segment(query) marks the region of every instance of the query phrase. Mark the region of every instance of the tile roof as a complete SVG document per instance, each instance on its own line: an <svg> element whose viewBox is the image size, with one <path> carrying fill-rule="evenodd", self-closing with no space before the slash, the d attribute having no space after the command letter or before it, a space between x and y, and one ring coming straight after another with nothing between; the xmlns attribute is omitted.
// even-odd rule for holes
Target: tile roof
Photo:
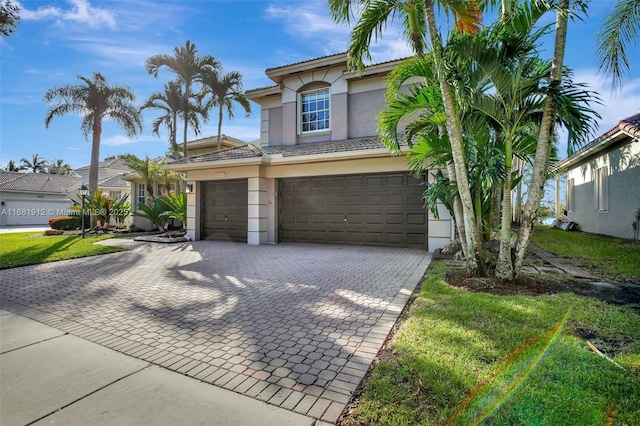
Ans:
<svg viewBox="0 0 640 426"><path fill-rule="evenodd" d="M366 138L352 139L338 141L332 141L267 147L260 147L252 145L237 147L183 159L172 163L177 165L186 164L192 164L212 162L228 160L257 158L261 157L265 154L270 155L282 155L282 157L292 157L323 154L360 151L384 148L377 137L370 137Z"/></svg>
<svg viewBox="0 0 640 426"><path fill-rule="evenodd" d="M250 144L243 146L235 147L200 155L190 157L175 161L171 163L172 165L177 164L177 165L184 164L193 164L206 162L253 158L263 156L260 148Z"/></svg>
<svg viewBox="0 0 640 426"><path fill-rule="evenodd" d="M635 138L640 138L640 113L628 117L620 120L617 125L606 132L574 153L574 154L560 161L553 169L560 169L562 166L583 155L587 152L601 144L620 131L624 132Z"/></svg>
<svg viewBox="0 0 640 426"><path fill-rule="evenodd" d="M61 193L67 193L75 187L79 187L82 183L82 178L43 173L20 173L0 171L0 190L13 191L38 192Z"/></svg>
<svg viewBox="0 0 640 426"><path fill-rule="evenodd" d="M350 139L346 140L311 143L306 143L295 145L287 145L268 147L262 148L263 152L271 155L276 154L280 154L284 157L289 157L345 152L384 148L377 136L368 138Z"/></svg>
<svg viewBox="0 0 640 426"><path fill-rule="evenodd" d="M101 168L109 168L122 170L126 171L130 170L129 166L127 165L125 160L121 158L117 157L116 158L112 158L108 160L100 161L98 167ZM89 169L91 165L86 165L75 170Z"/></svg>
<svg viewBox="0 0 640 426"><path fill-rule="evenodd" d="M123 174L114 176L108 177L98 182L98 187L113 187L128 188L130 187L130 183L122 179Z"/></svg>
<svg viewBox="0 0 640 426"><path fill-rule="evenodd" d="M348 52L341 52L335 54L327 55L310 59L280 66L268 68L264 71L267 73L278 69L306 63L314 61L321 59L329 58L338 56L343 55Z"/></svg>

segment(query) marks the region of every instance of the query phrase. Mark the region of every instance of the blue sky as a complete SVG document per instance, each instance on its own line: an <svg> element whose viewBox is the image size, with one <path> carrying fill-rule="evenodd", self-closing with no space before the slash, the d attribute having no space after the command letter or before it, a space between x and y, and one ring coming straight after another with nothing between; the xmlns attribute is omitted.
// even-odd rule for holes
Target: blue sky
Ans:
<svg viewBox="0 0 640 426"><path fill-rule="evenodd" d="M95 71L101 72L110 82L129 86L136 94L138 103L142 103L150 93L161 90L164 84L175 77L168 71L161 71L157 80L146 73L143 62L150 56L161 53L171 54L175 46L182 46L187 39L195 43L200 53L212 55L221 62L225 72L238 71L243 75L245 90L274 84L264 74L265 69L343 51L347 49L349 28L331 23L326 0L254 1L233 0L166 1L74 0L65 1L29 0L14 1L21 9L21 21L13 36L0 40L0 165L38 154L49 160L63 159L74 168L89 164L91 147L80 131L81 118L76 115L54 118L49 128L45 130L44 121L47 106L41 99L49 87L77 83L77 75L90 76ZM634 67L622 93L611 93L609 84L596 75L595 33L614 0L593 0L586 20L571 22L566 64L575 70L576 80L590 84L592 90L599 91L605 104L596 108L602 115L599 133L603 133L623 118L640 112L640 58L638 45L629 53ZM123 131L109 121L104 124L100 157L123 153L154 157L162 155L167 147L166 133L159 138L151 134L151 122L158 114L149 110L144 115L144 132L136 139L128 140ZM372 50L374 62L405 57L411 53L400 33L391 26ZM239 107L234 119L223 123L223 133L247 141L259 138L259 108L254 103L252 116L245 118ZM203 126L200 137L216 135L216 122L212 121ZM550 47L542 54L550 58ZM565 153L564 143L559 150Z"/></svg>

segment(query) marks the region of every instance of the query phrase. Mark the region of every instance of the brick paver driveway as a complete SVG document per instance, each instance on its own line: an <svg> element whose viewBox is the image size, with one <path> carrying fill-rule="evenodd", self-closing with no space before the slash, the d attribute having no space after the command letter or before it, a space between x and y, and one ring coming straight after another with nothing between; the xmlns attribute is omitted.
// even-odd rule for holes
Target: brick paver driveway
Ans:
<svg viewBox="0 0 640 426"><path fill-rule="evenodd" d="M135 243L127 252L18 268L0 271L2 307L110 348L207 382L328 422L335 421L359 383L429 263L431 254L416 250L293 244L261 246L222 242L195 242L170 245ZM110 240L111 244L124 244L124 241Z"/></svg>

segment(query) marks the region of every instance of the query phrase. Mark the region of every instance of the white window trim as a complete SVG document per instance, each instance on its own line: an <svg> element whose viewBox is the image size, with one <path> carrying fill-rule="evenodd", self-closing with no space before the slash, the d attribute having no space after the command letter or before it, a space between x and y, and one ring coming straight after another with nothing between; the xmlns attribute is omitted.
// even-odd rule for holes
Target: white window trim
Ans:
<svg viewBox="0 0 640 426"><path fill-rule="evenodd" d="M297 119L298 135L311 135L321 133L326 133L331 132L332 120L332 108L331 91L330 87L321 87L305 91L299 92L297 96L298 101L297 104ZM302 128L302 113L303 96L309 94L316 92L324 92L324 91L328 92L329 106L328 110L329 118L329 127L324 129L316 130L303 131Z"/></svg>
<svg viewBox="0 0 640 426"><path fill-rule="evenodd" d="M137 190L137 202L135 208L137 212L139 210L138 205L138 204L147 202L146 201L146 184L142 183L138 183ZM142 202L141 200L142 197Z"/></svg>
<svg viewBox="0 0 640 426"><path fill-rule="evenodd" d="M568 212L574 212L575 210L575 183L574 178L571 178L567 180L567 185L566 189L567 193L566 208Z"/></svg>
<svg viewBox="0 0 640 426"><path fill-rule="evenodd" d="M604 165L596 169L595 184L595 197L596 209L598 213L608 213L608 165Z"/></svg>

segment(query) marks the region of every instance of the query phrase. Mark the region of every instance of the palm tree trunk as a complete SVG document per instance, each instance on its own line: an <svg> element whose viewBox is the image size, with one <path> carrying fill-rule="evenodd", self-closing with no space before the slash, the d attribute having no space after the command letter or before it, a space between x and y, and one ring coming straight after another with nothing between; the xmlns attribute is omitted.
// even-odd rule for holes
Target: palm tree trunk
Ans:
<svg viewBox="0 0 640 426"><path fill-rule="evenodd" d="M185 97L183 105L184 118L183 143L184 156L187 157L187 146L188 126L189 104L189 100L191 95L190 92L190 86L189 82L185 82Z"/></svg>
<svg viewBox="0 0 640 426"><path fill-rule="evenodd" d="M101 139L101 121L96 121L93 126L91 158L89 176L89 189L92 196L97 189L98 183L99 154Z"/></svg>
<svg viewBox="0 0 640 426"><path fill-rule="evenodd" d="M221 104L219 108L219 116L218 125L217 132L218 130L217 136L217 140L218 146L217 148L219 152L221 148L221 131L223 116L223 109L222 100L220 100Z"/></svg>
<svg viewBox="0 0 640 426"><path fill-rule="evenodd" d="M505 142L505 170L506 178L504 183L502 205L502 218L501 223L500 246L498 260L496 266L496 277L509 280L513 278L513 268L511 250L511 243L512 204L511 200L512 196L512 190L511 186L512 180L512 143L510 135Z"/></svg>
<svg viewBox="0 0 640 426"><path fill-rule="evenodd" d="M460 198L458 194L456 194L453 204L454 219L455 223L462 249L465 259L471 255L467 244L464 225L463 218L462 204ZM447 169L450 181L455 181L455 168L453 164L447 165Z"/></svg>
<svg viewBox="0 0 640 426"><path fill-rule="evenodd" d="M544 193L545 176L548 168L557 111L552 98L548 97L545 105L537 144L531 181L528 187L528 197L525 205L522 223L515 248L514 265L514 274L519 276L529 242L536 214ZM559 86L561 82L568 26L569 0L561 0L558 5L556 20L556 29L553 61L552 65L550 86L552 90Z"/></svg>
<svg viewBox="0 0 640 426"><path fill-rule="evenodd" d="M467 171L464 159L463 137L461 124L455 108L453 94L444 74L442 52L442 42L439 35L435 19L435 14L433 0L424 0L425 12L429 34L431 39L435 66L442 94L447 122L447 130L451 143L456 181L462 207L464 234L469 253L466 259L466 265L468 272L475 275L479 272L484 275L486 271L482 270L478 271L479 263L483 255L482 247L478 243L476 236L476 222L474 214L473 201L470 191ZM475 256L470 255L475 251Z"/></svg>

